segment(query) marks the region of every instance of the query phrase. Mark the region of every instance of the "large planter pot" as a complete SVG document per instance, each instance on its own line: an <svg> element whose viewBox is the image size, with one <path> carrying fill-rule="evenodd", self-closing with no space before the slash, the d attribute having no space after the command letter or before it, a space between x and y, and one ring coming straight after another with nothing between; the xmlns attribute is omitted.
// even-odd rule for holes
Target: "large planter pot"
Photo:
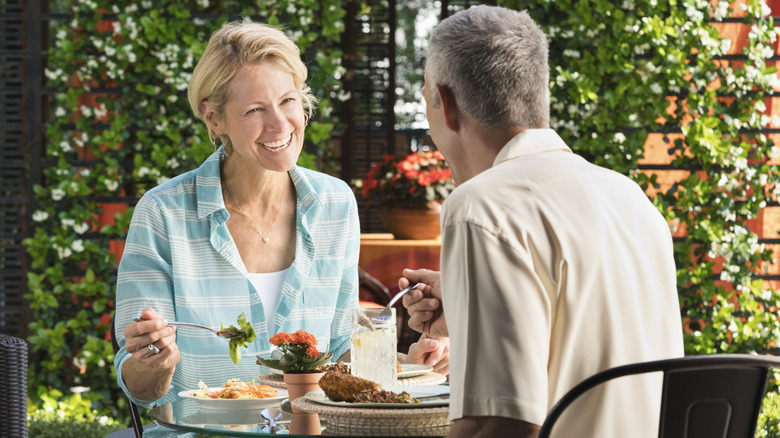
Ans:
<svg viewBox="0 0 780 438"><path fill-rule="evenodd" d="M387 209L383 209L379 211L380 218L387 229L393 234L396 239L405 240L428 240L437 239L440 235L440 224L439 220L441 205L439 202L429 202L419 207L394 207Z"/></svg>
<svg viewBox="0 0 780 438"><path fill-rule="evenodd" d="M312 391L317 391L321 390L318 382L325 373L284 373L283 379L287 389L290 402ZM292 407L293 413L306 413L304 412Z"/></svg>

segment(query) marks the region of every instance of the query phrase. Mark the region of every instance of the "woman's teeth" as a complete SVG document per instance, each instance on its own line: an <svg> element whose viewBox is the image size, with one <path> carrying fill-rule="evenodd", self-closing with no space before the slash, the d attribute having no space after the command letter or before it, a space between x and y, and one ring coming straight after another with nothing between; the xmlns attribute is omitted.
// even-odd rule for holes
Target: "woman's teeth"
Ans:
<svg viewBox="0 0 780 438"><path fill-rule="evenodd" d="M281 149L285 147L290 143L292 137L292 133L286 139L268 143L262 143L264 147L273 151Z"/></svg>

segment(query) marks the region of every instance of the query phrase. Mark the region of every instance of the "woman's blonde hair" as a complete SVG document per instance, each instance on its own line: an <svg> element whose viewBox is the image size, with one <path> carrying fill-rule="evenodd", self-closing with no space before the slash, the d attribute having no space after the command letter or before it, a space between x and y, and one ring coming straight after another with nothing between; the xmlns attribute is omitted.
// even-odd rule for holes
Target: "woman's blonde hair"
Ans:
<svg viewBox="0 0 780 438"><path fill-rule="evenodd" d="M188 100L195 115L206 124L210 140L216 146L218 137L204 117L200 104L205 100L209 102L218 116L222 116L227 101L230 84L242 67L256 65L265 61L272 61L284 70L292 74L295 85L300 91L304 110L307 121L313 112L316 100L306 82L307 70L300 57L300 51L293 41L278 28L266 24L247 22L231 22L226 24L212 35L206 49L195 68L189 82L188 93ZM232 153L232 145L228 136L224 135L220 139L227 154Z"/></svg>

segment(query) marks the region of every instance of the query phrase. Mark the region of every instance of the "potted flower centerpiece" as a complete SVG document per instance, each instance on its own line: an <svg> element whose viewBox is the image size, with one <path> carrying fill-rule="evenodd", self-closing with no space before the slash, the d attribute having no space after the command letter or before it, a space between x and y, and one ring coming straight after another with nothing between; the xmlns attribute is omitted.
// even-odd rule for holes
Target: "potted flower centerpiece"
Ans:
<svg viewBox="0 0 780 438"><path fill-rule="evenodd" d="M316 391L320 389L318 383L323 374L318 368L329 361L333 353L320 353L316 347L318 342L315 336L302 330L293 333L280 332L270 338L269 342L276 347L268 359L257 357L257 363L283 372L283 378L291 401L311 391Z"/></svg>
<svg viewBox="0 0 780 438"><path fill-rule="evenodd" d="M436 151L416 151L400 159L390 155L383 156L383 160L372 164L364 179L355 181L355 185L361 190L361 195L371 201L377 200L382 204L378 214L386 227L397 239L434 239L440 235L439 214L441 203L455 187L450 170L440 152Z"/></svg>

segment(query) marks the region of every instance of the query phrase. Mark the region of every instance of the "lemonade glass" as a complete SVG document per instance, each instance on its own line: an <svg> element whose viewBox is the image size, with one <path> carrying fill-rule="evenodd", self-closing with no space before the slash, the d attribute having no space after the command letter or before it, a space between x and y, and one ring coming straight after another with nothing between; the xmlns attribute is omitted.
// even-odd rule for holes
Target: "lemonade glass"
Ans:
<svg viewBox="0 0 780 438"><path fill-rule="evenodd" d="M353 310L352 317L351 346L351 374L376 383L384 387L396 384L397 376L397 336L395 308L390 308L392 312L390 318L379 320L375 319L383 309L379 308L361 308ZM360 317L361 312L365 317ZM371 321L370 325L365 322Z"/></svg>

